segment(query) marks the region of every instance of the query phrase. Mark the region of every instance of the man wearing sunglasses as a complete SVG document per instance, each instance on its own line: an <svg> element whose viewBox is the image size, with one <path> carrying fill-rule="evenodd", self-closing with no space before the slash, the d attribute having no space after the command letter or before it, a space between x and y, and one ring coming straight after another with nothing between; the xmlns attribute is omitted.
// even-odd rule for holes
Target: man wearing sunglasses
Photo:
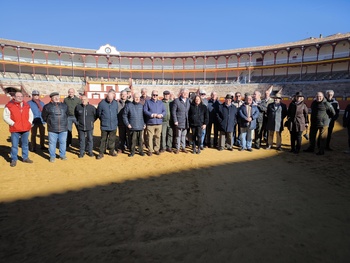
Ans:
<svg viewBox="0 0 350 263"><path fill-rule="evenodd" d="M162 123L163 117L167 114L163 102L160 100L158 100L158 90L153 90L151 95L151 99L146 100L144 105L143 110L146 120L145 119L146 125L146 130L145 137L146 145L148 149L147 155L152 157L153 151L156 155L160 155L160 143L162 128Z"/></svg>

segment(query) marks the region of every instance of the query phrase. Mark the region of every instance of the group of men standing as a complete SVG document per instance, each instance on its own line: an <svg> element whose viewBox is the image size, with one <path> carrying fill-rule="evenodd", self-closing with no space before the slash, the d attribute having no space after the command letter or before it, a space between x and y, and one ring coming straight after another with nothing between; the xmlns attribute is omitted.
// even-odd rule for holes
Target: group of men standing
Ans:
<svg viewBox="0 0 350 263"><path fill-rule="evenodd" d="M22 92L16 92L12 100L8 102L4 110L3 118L10 128L12 146L11 151L11 166L15 167L18 160L18 145L20 139L22 146L22 158L24 163L32 163L28 156L28 150L35 152L37 148L36 139L38 128L40 136L40 148L45 151L45 124L47 124L50 162L54 162L56 158L56 146L59 142L59 156L61 160L67 160L66 149L72 145L72 128L74 123L78 131L79 145L79 158L84 157L85 153L93 158L93 136L94 122L100 118L101 139L97 159L103 158L107 149L111 157L130 149L129 157L133 157L137 149L141 156L145 155L143 145L147 146L147 156L158 155L166 151L177 154L181 151L187 153L186 146L192 143L194 153L198 153L206 147L213 147L221 151L226 148L232 152L234 144L241 150L252 151L253 146L259 150L264 139L266 143L266 149L272 149L274 136L276 135L276 150L281 150L281 133L286 125L291 133L291 151L299 154L302 134L309 127L308 112L301 91L296 94L288 108L281 100L281 95L278 91L271 99L270 95L272 88L266 91L263 100L260 91L256 91L251 95L246 93L243 101L241 93L227 94L222 104L218 99L217 93L213 91L207 101L205 90L198 90L196 97L190 98L189 90L185 88L181 89L178 98L172 99L169 91L163 91L163 99L159 100L158 90L152 90L151 96L147 96L147 89L143 88L140 93L136 92L131 96L130 89L120 91L120 99L116 100L115 90L110 90L105 98L98 105L97 109L90 104L86 96L76 97L74 89L68 89L68 96L61 103L58 91L50 94L51 101L45 105L39 98L39 92L34 90L32 94L32 99L28 103L24 102ZM334 98L334 91L328 90L325 99L322 92L318 92L316 97L311 106L310 144L306 152L313 152L317 144L320 155L324 154L324 150L330 150L330 140L335 121L339 115L339 104ZM188 133L191 129L194 142L190 142ZM29 131L31 131L31 143L30 150L28 145ZM116 148L117 130L119 137L119 143ZM288 124L283 122L287 116ZM315 140L318 131L319 139Z"/></svg>

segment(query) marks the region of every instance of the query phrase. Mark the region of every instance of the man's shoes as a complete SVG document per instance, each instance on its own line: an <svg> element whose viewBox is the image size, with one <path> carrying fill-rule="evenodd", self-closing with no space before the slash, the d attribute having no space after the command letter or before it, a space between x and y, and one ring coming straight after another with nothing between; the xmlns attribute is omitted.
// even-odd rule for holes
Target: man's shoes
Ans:
<svg viewBox="0 0 350 263"><path fill-rule="evenodd" d="M65 155L64 157L60 157L60 158L62 161L66 161L67 159L67 157Z"/></svg>
<svg viewBox="0 0 350 263"><path fill-rule="evenodd" d="M132 151L129 155L128 153L128 157L133 157L134 155L134 153Z"/></svg>
<svg viewBox="0 0 350 263"><path fill-rule="evenodd" d="M314 150L310 148L306 148L308 149L303 150L303 152L307 152L312 153L314 152Z"/></svg>
<svg viewBox="0 0 350 263"><path fill-rule="evenodd" d="M234 150L232 149L234 148L230 147L228 148L227 149L227 150L232 151Z"/></svg>
<svg viewBox="0 0 350 263"><path fill-rule="evenodd" d="M219 151L223 151L225 149L223 147L219 147L218 150Z"/></svg>
<svg viewBox="0 0 350 263"><path fill-rule="evenodd" d="M276 150L278 151L282 151L281 147L277 147Z"/></svg>
<svg viewBox="0 0 350 263"><path fill-rule="evenodd" d="M332 151L334 150L329 147L326 147L325 150L328 151Z"/></svg>
<svg viewBox="0 0 350 263"><path fill-rule="evenodd" d="M177 149L173 152L176 154L179 154L179 149Z"/></svg>
<svg viewBox="0 0 350 263"><path fill-rule="evenodd" d="M104 156L104 154L101 154L101 153L97 155L96 159L98 160L103 158Z"/></svg>
<svg viewBox="0 0 350 263"><path fill-rule="evenodd" d="M118 154L120 154L124 152L120 149L118 149L117 153L118 151Z"/></svg>
<svg viewBox="0 0 350 263"><path fill-rule="evenodd" d="M157 155L160 155L160 152L159 151L155 151L156 156Z"/></svg>
<svg viewBox="0 0 350 263"><path fill-rule="evenodd" d="M267 146L266 149L266 150L270 150L272 147L271 146Z"/></svg>
<svg viewBox="0 0 350 263"><path fill-rule="evenodd" d="M152 156L153 155L152 152L147 152L147 153L148 156Z"/></svg>
<svg viewBox="0 0 350 263"><path fill-rule="evenodd" d="M185 149L182 149L182 152L187 154L189 152Z"/></svg>
<svg viewBox="0 0 350 263"><path fill-rule="evenodd" d="M324 152L322 151L320 151L315 154L317 155L324 155Z"/></svg>
<svg viewBox="0 0 350 263"><path fill-rule="evenodd" d="M201 153L201 149L199 147L197 150L197 154L200 154Z"/></svg>
<svg viewBox="0 0 350 263"><path fill-rule="evenodd" d="M242 147L241 147L237 150L242 151L245 149Z"/></svg>
<svg viewBox="0 0 350 263"><path fill-rule="evenodd" d="M166 151L163 149L162 149L158 152L163 153Z"/></svg>
<svg viewBox="0 0 350 263"><path fill-rule="evenodd" d="M26 163L30 163L30 164L34 162L28 158L26 159L24 159L23 162Z"/></svg>
<svg viewBox="0 0 350 263"><path fill-rule="evenodd" d="M145 156L145 153L143 152L138 153L141 155L139 156Z"/></svg>
<svg viewBox="0 0 350 263"><path fill-rule="evenodd" d="M167 148L166 151L170 153L172 153L172 149L171 148Z"/></svg>
<svg viewBox="0 0 350 263"><path fill-rule="evenodd" d="M43 150L47 150L48 148L44 146L41 146L40 149Z"/></svg>
<svg viewBox="0 0 350 263"><path fill-rule="evenodd" d="M94 154L91 152L86 154L90 157L94 157Z"/></svg>
<svg viewBox="0 0 350 263"><path fill-rule="evenodd" d="M79 154L78 158L83 158L84 156L84 154Z"/></svg>
<svg viewBox="0 0 350 263"><path fill-rule="evenodd" d="M204 150L204 147L202 146L200 146L200 150Z"/></svg>
<svg viewBox="0 0 350 263"><path fill-rule="evenodd" d="M56 162L55 161L55 158L54 157L50 157L50 160L48 160L52 163Z"/></svg>
<svg viewBox="0 0 350 263"><path fill-rule="evenodd" d="M114 157L117 156L116 150L115 152L114 150L109 153L111 157L112 156Z"/></svg>
<svg viewBox="0 0 350 263"><path fill-rule="evenodd" d="M260 149L260 145L255 145L255 149L259 150Z"/></svg>
<svg viewBox="0 0 350 263"><path fill-rule="evenodd" d="M248 148L247 151L252 152L252 148Z"/></svg>
<svg viewBox="0 0 350 263"><path fill-rule="evenodd" d="M11 167L15 167L17 163L17 161L16 160L12 160L10 164Z"/></svg>

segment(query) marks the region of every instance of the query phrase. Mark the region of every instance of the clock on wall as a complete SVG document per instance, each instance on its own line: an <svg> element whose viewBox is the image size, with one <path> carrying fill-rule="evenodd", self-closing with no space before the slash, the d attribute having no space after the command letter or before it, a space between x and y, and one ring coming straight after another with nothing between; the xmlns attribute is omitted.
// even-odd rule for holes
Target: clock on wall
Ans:
<svg viewBox="0 0 350 263"><path fill-rule="evenodd" d="M109 47L107 47L106 46L105 51L107 54L111 53L111 48Z"/></svg>

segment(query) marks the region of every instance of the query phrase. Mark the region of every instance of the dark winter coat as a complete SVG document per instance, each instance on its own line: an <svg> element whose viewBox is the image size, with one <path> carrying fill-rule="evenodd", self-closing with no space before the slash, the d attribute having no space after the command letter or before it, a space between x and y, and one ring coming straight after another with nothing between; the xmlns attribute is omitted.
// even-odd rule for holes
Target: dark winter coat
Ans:
<svg viewBox="0 0 350 263"><path fill-rule="evenodd" d="M199 127L203 125L207 125L209 121L209 114L207 108L207 106L201 103L198 105L194 104L196 103L191 103L189 113L189 119L190 127Z"/></svg>
<svg viewBox="0 0 350 263"><path fill-rule="evenodd" d="M130 102L131 101L126 100L124 101L120 99L116 102L118 102L118 126L122 127L124 126L123 117L124 107L125 109L126 104Z"/></svg>
<svg viewBox="0 0 350 263"><path fill-rule="evenodd" d="M295 102L297 101L292 101L289 106L288 108L288 112L287 127L290 131L298 132L306 130L306 126L309 122L308 113L308 109L306 105L303 101L300 103Z"/></svg>
<svg viewBox="0 0 350 263"><path fill-rule="evenodd" d="M134 102L127 103L124 109L123 114L123 121L126 127L130 124L132 127L129 129L132 131L140 131L144 129L145 122L144 121L143 106L141 103L137 103L133 101Z"/></svg>
<svg viewBox="0 0 350 263"><path fill-rule="evenodd" d="M175 127L182 129L188 129L189 127L189 122L188 115L190 106L190 102L188 97L186 100L186 102L183 101L181 97L175 99L174 102L171 112L174 123L178 122L178 125Z"/></svg>
<svg viewBox="0 0 350 263"><path fill-rule="evenodd" d="M218 111L220 103L219 100L215 100L215 101L212 99L211 98L208 102L208 106L207 106L209 114L209 122L211 123L215 123L217 122L216 115L217 111Z"/></svg>
<svg viewBox="0 0 350 263"><path fill-rule="evenodd" d="M248 116L247 109L246 104L244 104L239 108L240 124L242 128L244 128L248 127L251 131L252 130L256 129L257 120L259 117L259 111L256 105L251 105L251 116ZM250 117L252 118L252 121L250 122L247 121L247 118Z"/></svg>
<svg viewBox="0 0 350 263"><path fill-rule="evenodd" d="M48 131L51 132L64 132L68 130L68 107L66 104L62 103L48 102L50 103L46 104L43 108L42 115L43 120L47 123Z"/></svg>
<svg viewBox="0 0 350 263"><path fill-rule="evenodd" d="M276 105L275 103L269 103L267 109L267 124L266 128L267 130L276 131L283 131L283 122L284 118L287 116L287 108L285 104L281 103Z"/></svg>
<svg viewBox="0 0 350 263"><path fill-rule="evenodd" d="M324 101L319 102L315 100L312 102L311 107L311 126L314 127L322 127L329 126L330 118L334 117L335 113L334 109L330 103L325 99L322 100Z"/></svg>
<svg viewBox="0 0 350 263"><path fill-rule="evenodd" d="M75 116L77 120L77 129L83 131L89 131L93 130L94 126L94 122L95 122L97 118L96 109L95 107L89 104L86 105L80 104L75 107Z"/></svg>
<svg viewBox="0 0 350 263"><path fill-rule="evenodd" d="M110 131L116 130L118 125L118 104L116 100L114 100L111 102L107 101L107 97L99 103L97 109L97 116L100 120L100 126L101 130Z"/></svg>
<svg viewBox="0 0 350 263"><path fill-rule="evenodd" d="M255 104L259 111L259 115L257 119L258 124L259 123L263 123L264 117L266 115L267 111L267 105L268 105L266 100L262 100L258 102L255 102Z"/></svg>
<svg viewBox="0 0 350 263"><path fill-rule="evenodd" d="M349 127L350 127L350 104L348 104L344 112L343 119L343 126L344 128Z"/></svg>
<svg viewBox="0 0 350 263"><path fill-rule="evenodd" d="M218 128L220 131L229 132L233 132L235 124L237 123L237 115L238 111L236 107L232 104L227 106L225 103L219 105L218 111L216 115L218 122Z"/></svg>

